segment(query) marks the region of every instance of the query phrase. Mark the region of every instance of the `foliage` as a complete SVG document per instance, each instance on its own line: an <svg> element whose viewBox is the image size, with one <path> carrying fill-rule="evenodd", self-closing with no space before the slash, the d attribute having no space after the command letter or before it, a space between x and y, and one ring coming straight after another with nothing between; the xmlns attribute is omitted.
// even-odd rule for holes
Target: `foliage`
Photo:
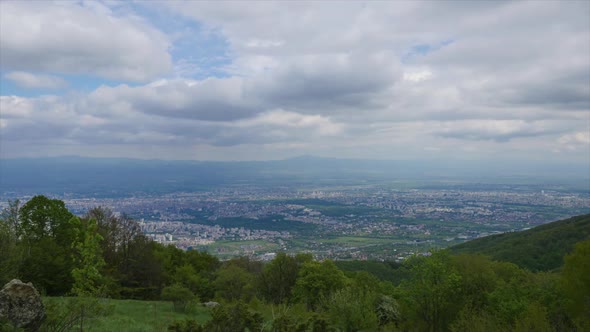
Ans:
<svg viewBox="0 0 590 332"><path fill-rule="evenodd" d="M184 321L175 322L169 325L167 330L173 332L203 332L205 331L203 327L196 322L195 320L190 320L188 319Z"/></svg>
<svg viewBox="0 0 590 332"><path fill-rule="evenodd" d="M70 331L75 328L80 330L84 330L85 322L87 325L89 320L110 315L113 309L106 301L97 298L87 297L71 297L56 301L44 301L47 317L41 328L41 331L54 332Z"/></svg>
<svg viewBox="0 0 590 332"><path fill-rule="evenodd" d="M551 332L552 329L547 318L547 312L545 308L540 305L536 303L530 303L527 308L523 315L516 322L514 330L516 332Z"/></svg>
<svg viewBox="0 0 590 332"><path fill-rule="evenodd" d="M341 330L347 332L367 330L368 331L375 330L379 324L379 319L376 313L374 304L375 300L374 294L360 291L350 287L335 291L330 295L324 307L326 307L331 321Z"/></svg>
<svg viewBox="0 0 590 332"><path fill-rule="evenodd" d="M22 261L24 252L18 242L19 212L20 203L17 199L16 201L9 201L7 206L0 214L0 285L3 285L13 279L19 277L19 271Z"/></svg>
<svg viewBox="0 0 590 332"><path fill-rule="evenodd" d="M380 327L391 323L397 323L401 317L399 305L395 299L390 296L385 295L381 295L376 302L375 314L376 314Z"/></svg>
<svg viewBox="0 0 590 332"><path fill-rule="evenodd" d="M321 263L316 261L307 262L302 265L300 272L293 291L296 298L305 303L309 309L317 309L321 300L329 296L334 292L344 287L346 282L346 278L343 272L337 268L332 261L328 260Z"/></svg>
<svg viewBox="0 0 590 332"><path fill-rule="evenodd" d="M162 289L161 299L167 301L172 301L174 305L175 310L180 312L184 312L187 306L190 302L195 300L195 295L187 288L183 286L178 284L173 284L175 285L168 286Z"/></svg>
<svg viewBox="0 0 590 332"><path fill-rule="evenodd" d="M562 281L563 289L569 301L568 308L572 317L580 330L590 330L590 240L578 243L575 247L575 251L565 257L565 263L562 275Z"/></svg>
<svg viewBox="0 0 590 332"><path fill-rule="evenodd" d="M72 244L75 240L77 229L76 219L67 209L62 201L41 196L35 196L21 207L19 211L19 235L21 239L21 244L26 250L19 274L26 281L30 281L38 288L43 290L48 294L64 294L72 289L73 279L71 272L74 266Z"/></svg>
<svg viewBox="0 0 590 332"><path fill-rule="evenodd" d="M471 331L472 332L486 332L490 331L499 332L507 332L511 330L506 326L501 324L498 319L491 314L485 311L479 311L470 307L466 307L458 314L455 320L450 327L450 331L457 332Z"/></svg>
<svg viewBox="0 0 590 332"><path fill-rule="evenodd" d="M438 251L433 253L431 257L414 257L408 263L411 267L412 275L410 279L404 281L400 286L401 290L404 295L404 301L413 314L425 324L424 328L430 331L442 331L447 329L452 319L458 310L457 305L459 297L461 277L450 263L451 259L448 253L444 251Z"/></svg>
<svg viewBox="0 0 590 332"><path fill-rule="evenodd" d="M229 265L219 269L217 273L217 277L214 282L214 285L217 290L217 295L222 298L228 301L240 300L241 299L248 301L254 296L254 276L250 274L245 270L234 265Z"/></svg>
<svg viewBox="0 0 590 332"><path fill-rule="evenodd" d="M547 271L559 268L563 263L562 257L572 251L575 243L590 238L590 213L543 225L524 231L494 235L470 241L450 248L453 253L475 253L487 255L496 260L511 262L532 271Z"/></svg>
<svg viewBox="0 0 590 332"><path fill-rule="evenodd" d="M290 302L292 290L295 285L298 275L300 269L303 264L312 260L312 255L298 254L295 258L284 253L279 253L274 259L265 266L263 271L259 278L259 287L261 288L262 294L266 299L276 304L286 302Z"/></svg>
<svg viewBox="0 0 590 332"><path fill-rule="evenodd" d="M76 251L75 259L76 267L71 271L74 279L74 283L72 291L75 295L82 296L99 295L102 282L102 278L101 270L105 263L100 251L100 241L103 239L97 231L97 222L93 219L89 219L82 221L75 217L75 221L80 224L80 233L77 241L73 243L74 248Z"/></svg>
<svg viewBox="0 0 590 332"><path fill-rule="evenodd" d="M215 332L225 332L244 331L247 329L250 331L258 331L262 330L263 318L260 313L250 310L246 304L242 302L239 302L233 305L223 305L215 307L212 311L212 319L204 325L204 330Z"/></svg>
<svg viewBox="0 0 590 332"><path fill-rule="evenodd" d="M138 223L128 216L119 216L104 208L91 209L83 219L73 216L62 201L36 196L23 205L12 201L0 216L0 282L19 277L49 294L75 294L77 298L51 298L47 300L48 318L42 328L46 331L62 331L83 328L94 331L130 330L213 331L393 331L577 331L590 330L590 240L578 243L573 251L565 256L563 271L534 272L555 266L553 254L539 253L539 246L553 247L545 241L553 241L555 236L564 236L564 248L573 248L573 242L584 235L589 216L572 218L526 232L490 238L513 248L499 248L489 240L479 240L450 251L435 251L429 256L415 256L402 263L314 261L310 255L290 256L281 252L271 262L263 263L244 257L222 262L207 253L181 250L173 246L159 245L142 234ZM499 250L490 256L451 253L476 247L484 253L490 248ZM165 299L173 303L106 300L97 296L151 300ZM216 297L221 304L211 309L197 306L198 299L207 302ZM530 259L521 257L533 253Z"/></svg>
<svg viewBox="0 0 590 332"><path fill-rule="evenodd" d="M190 307L184 312L177 312L171 302L128 300L101 299L97 300L108 309L105 314L97 315L85 319L84 326L84 331L101 332L123 331L128 332L165 331L169 325L177 321L182 322L189 320L194 320L199 324L203 324L211 318L208 309L200 306ZM75 298L65 297L47 297L42 299L46 308L55 307L66 308L69 301L75 300ZM74 330L79 330L79 321L74 324ZM53 316L48 310L49 319Z"/></svg>

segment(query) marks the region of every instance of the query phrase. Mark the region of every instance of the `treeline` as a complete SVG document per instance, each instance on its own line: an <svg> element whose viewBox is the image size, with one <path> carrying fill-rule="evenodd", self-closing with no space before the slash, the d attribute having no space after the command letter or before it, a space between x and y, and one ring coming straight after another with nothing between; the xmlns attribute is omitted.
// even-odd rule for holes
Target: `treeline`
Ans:
<svg viewBox="0 0 590 332"><path fill-rule="evenodd" d="M562 269L556 272L531 272L509 262L494 261L484 256L462 254L453 256L447 251L435 251L429 256L416 256L400 264L387 264L356 262L338 263L343 269L331 261L315 261L310 254L287 255L281 252L267 264L242 257L223 262L205 252L185 251L153 242L142 233L137 222L124 215L119 216L104 208L94 208L80 219L69 212L62 201L36 196L23 205L13 201L0 217L0 284L15 278L32 283L47 296L74 296L90 298L117 298L172 301L178 310L185 310L190 304L210 302L211 320L202 325L190 320L173 324L168 329L172 331L550 331L589 331L590 325L590 241L579 242L570 254L566 255Z"/></svg>

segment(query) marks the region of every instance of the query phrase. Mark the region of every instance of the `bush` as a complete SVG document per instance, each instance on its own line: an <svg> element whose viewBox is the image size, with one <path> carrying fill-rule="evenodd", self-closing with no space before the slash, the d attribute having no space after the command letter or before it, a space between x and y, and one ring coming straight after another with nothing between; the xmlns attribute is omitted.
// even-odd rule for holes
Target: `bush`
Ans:
<svg viewBox="0 0 590 332"><path fill-rule="evenodd" d="M183 312L187 309L188 304L196 299L195 295L187 288L179 284L173 284L175 285L168 286L163 289L161 295L162 300L168 301L172 301L174 305L175 310L179 312Z"/></svg>

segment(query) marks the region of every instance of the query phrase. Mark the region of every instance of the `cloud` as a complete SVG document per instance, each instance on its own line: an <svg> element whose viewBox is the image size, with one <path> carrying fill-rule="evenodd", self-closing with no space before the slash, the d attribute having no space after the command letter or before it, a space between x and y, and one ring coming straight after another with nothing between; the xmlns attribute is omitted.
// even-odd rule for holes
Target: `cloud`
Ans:
<svg viewBox="0 0 590 332"><path fill-rule="evenodd" d="M590 145L590 132L576 132L576 133L564 135L559 138L559 143L563 144L567 144L571 143L576 144L581 144Z"/></svg>
<svg viewBox="0 0 590 332"><path fill-rule="evenodd" d="M103 86L92 92L89 98L90 102L102 105L106 110L110 104L124 104L134 111L158 116L213 121L220 121L244 118L261 111L257 106L255 101L249 99L244 96L243 85L243 80L239 78L233 78L221 79L211 78L200 81L186 80L162 80L146 85L134 87L123 85L113 87Z"/></svg>
<svg viewBox="0 0 590 332"><path fill-rule="evenodd" d="M378 158L418 158L426 155L517 158L551 158L551 151L559 151L561 159L581 160L577 153L584 147L577 134L587 132L590 107L590 22L587 17L590 6L588 2L436 2L335 2L324 3L302 2L219 2L176 1L105 5L101 2L42 4L41 10L24 3L2 2L2 70L23 71L39 77L45 73L83 73L139 83L105 81L91 92L71 92L58 96L2 96L1 137L9 142L12 153L45 146L47 151L93 147L92 152L101 155L112 153L150 156L153 151L171 158L201 157L224 158L225 153L244 159L303 154ZM20 32L14 15L29 23Z"/></svg>
<svg viewBox="0 0 590 332"><path fill-rule="evenodd" d="M506 142L516 138L542 136L555 134L566 131L568 126L559 126L559 123L543 121L528 122L521 120L463 120L461 121L444 122L439 124L440 129L435 130L436 134L442 137L469 140L492 140L498 142Z"/></svg>
<svg viewBox="0 0 590 332"><path fill-rule="evenodd" d="M363 54L332 54L303 56L295 60L283 62L266 75L261 74L252 79L247 86L251 94L270 103L273 107L295 109L302 112L316 112L320 111L326 114L370 107L375 100L375 96L383 92L400 80L399 62L390 54L383 53L369 55Z"/></svg>
<svg viewBox="0 0 590 332"><path fill-rule="evenodd" d="M4 76L19 86L26 88L37 88L56 89L63 88L67 86L67 82L63 79L59 77L50 75L35 74L24 72L17 71L15 72L10 72Z"/></svg>
<svg viewBox="0 0 590 332"><path fill-rule="evenodd" d="M172 69L171 58L168 50L170 43L168 38L143 20L131 15L118 15L100 3L84 2L80 4L73 2L37 2L10 1L1 3L0 18L0 38L2 45L0 60L3 70L14 70L32 72L39 71L57 73L95 75L110 79L136 81L146 81L167 73Z"/></svg>

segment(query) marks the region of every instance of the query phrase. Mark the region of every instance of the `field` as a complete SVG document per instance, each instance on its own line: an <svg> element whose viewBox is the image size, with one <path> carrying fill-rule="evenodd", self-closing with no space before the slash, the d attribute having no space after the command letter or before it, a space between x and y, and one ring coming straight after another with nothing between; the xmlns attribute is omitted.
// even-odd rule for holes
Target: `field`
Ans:
<svg viewBox="0 0 590 332"><path fill-rule="evenodd" d="M201 323L205 322L210 319L209 310L199 305L195 305L189 308L183 313L175 312L171 302L153 301L121 300L106 299L106 305L110 308L108 314L104 316L85 319L83 327L84 331L93 332L108 332L117 331L140 332L167 331L168 326L175 321L182 321L187 319L191 319ZM48 307L65 303L68 298L58 297L45 297L44 302L45 306ZM79 323L75 325L74 330L79 330Z"/></svg>

